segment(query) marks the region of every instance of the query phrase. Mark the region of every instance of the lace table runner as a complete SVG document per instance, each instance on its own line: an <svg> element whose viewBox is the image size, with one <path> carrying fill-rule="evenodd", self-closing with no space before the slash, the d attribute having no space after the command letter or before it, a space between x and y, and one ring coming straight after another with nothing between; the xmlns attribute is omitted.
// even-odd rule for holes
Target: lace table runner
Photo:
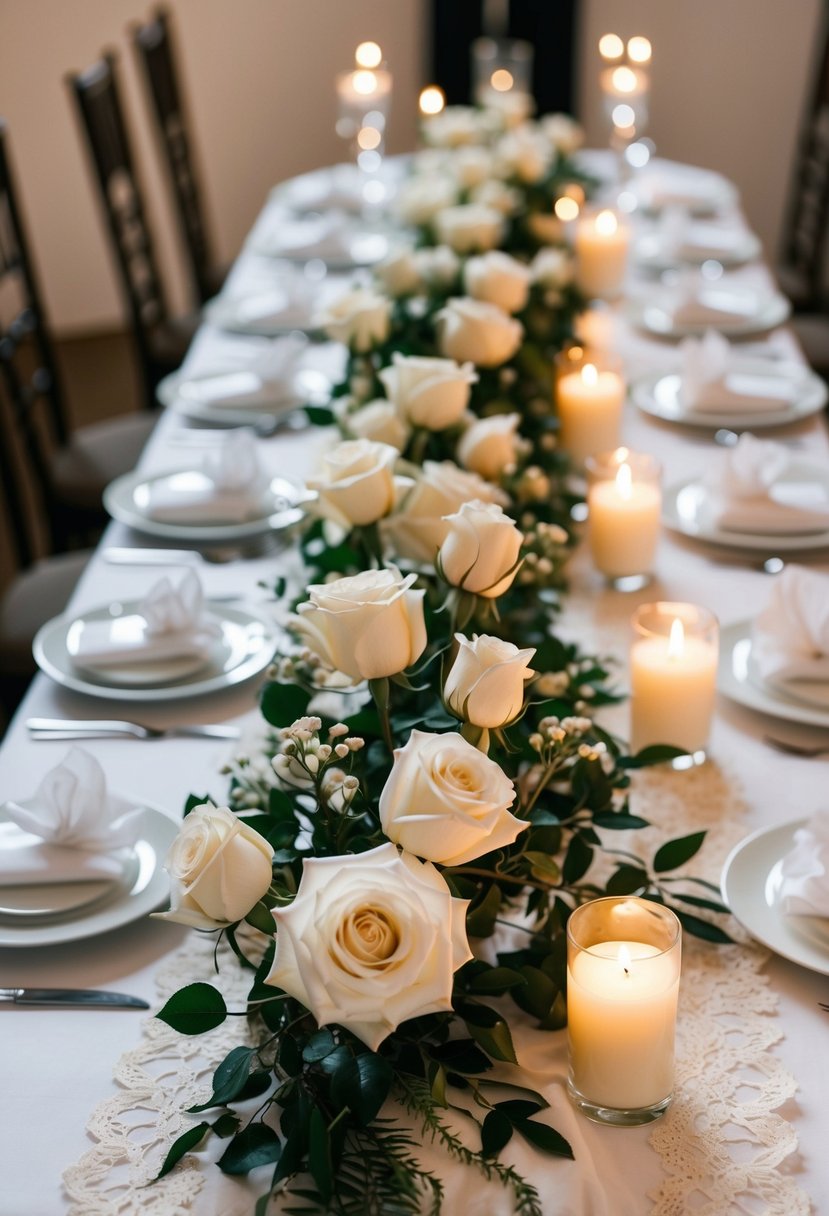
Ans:
<svg viewBox="0 0 829 1216"><path fill-rule="evenodd" d="M761 972L768 953L730 927L739 944L720 948L686 938L679 1015L676 1099L666 1116L655 1125L649 1140L660 1159L664 1179L650 1196L652 1216L722 1216L729 1211L762 1212L768 1216L808 1216L811 1202L780 1165L797 1146L795 1130L776 1110L795 1093L797 1084L770 1050L783 1036L776 1018L777 998ZM190 1154L159 1184L145 1185L157 1172L171 1142L192 1123L183 1110L205 1098L214 1068L245 1033L246 1020L232 1017L213 1032L190 1040L151 1018L144 1023L142 1044L122 1056L113 1075L123 1091L97 1106L87 1125L95 1144L63 1177L73 1216L183 1216L196 1208L225 1216L252 1212L254 1191L223 1178L213 1165ZM706 829L709 834L702 851L688 866L693 873L717 881L727 849L745 834L744 808L736 783L712 762L694 771L649 770L635 776L634 809L654 824L625 843L654 849L660 841L688 831ZM157 977L160 1002L185 983L203 978L223 989L230 1008L242 1008L250 977L232 964L213 974L213 939L194 934L191 942L167 961ZM198 1205L200 1191L221 1181L223 1198L219 1207ZM553 1185L557 1172L579 1168L545 1159L543 1169ZM225 1198L233 1186L241 1187L235 1200Z"/></svg>

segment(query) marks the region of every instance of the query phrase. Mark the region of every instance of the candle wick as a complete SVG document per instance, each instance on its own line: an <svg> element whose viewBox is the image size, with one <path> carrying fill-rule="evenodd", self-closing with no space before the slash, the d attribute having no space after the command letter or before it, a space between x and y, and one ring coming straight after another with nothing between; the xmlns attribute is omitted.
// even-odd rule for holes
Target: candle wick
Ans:
<svg viewBox="0 0 829 1216"><path fill-rule="evenodd" d="M623 967L624 972L627 977L630 973L627 967Z"/></svg>

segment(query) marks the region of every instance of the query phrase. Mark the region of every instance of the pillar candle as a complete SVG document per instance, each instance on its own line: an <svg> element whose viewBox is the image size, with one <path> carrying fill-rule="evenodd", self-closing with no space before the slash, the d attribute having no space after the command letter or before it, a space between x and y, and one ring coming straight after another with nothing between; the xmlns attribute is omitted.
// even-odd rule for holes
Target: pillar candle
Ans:
<svg viewBox="0 0 829 1216"><path fill-rule="evenodd" d="M608 209L582 217L577 224L574 244L576 263L576 285L587 297L609 299L617 297L621 292L626 274L630 236L628 227L621 223L613 211Z"/></svg>
<svg viewBox="0 0 829 1216"><path fill-rule="evenodd" d="M649 574L652 569L660 529L661 497L659 486L651 481L636 477L629 458L636 456L620 448L620 461L617 466L615 476L593 481L588 490L589 527L588 538L592 558L597 569L611 579Z"/></svg>
<svg viewBox="0 0 829 1216"><path fill-rule="evenodd" d="M665 605L644 605L645 609L663 609L662 617L676 609L667 635L646 630L633 641L630 657L632 747L634 751L655 743L669 744L691 753L703 750L707 744L715 700L718 653L716 623L711 615L690 605ZM703 635L690 627L688 616L699 612L711 625ZM643 613L639 608L634 620Z"/></svg>
<svg viewBox="0 0 829 1216"><path fill-rule="evenodd" d="M588 456L618 447L623 403L625 398L625 382L616 371L600 370L594 363L586 362L578 370L562 374L557 382L557 404L560 427L559 438L561 445L576 465L582 465Z"/></svg>

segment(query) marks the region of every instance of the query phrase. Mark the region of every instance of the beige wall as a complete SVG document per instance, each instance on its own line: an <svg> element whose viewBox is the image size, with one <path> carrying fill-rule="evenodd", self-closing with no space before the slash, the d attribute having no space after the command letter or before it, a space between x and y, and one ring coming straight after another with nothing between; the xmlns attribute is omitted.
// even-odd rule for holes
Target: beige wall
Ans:
<svg viewBox="0 0 829 1216"><path fill-rule="evenodd" d="M334 132L334 73L349 66L356 42L371 37L383 46L396 83L389 142L390 151L404 150L413 144L424 38L423 0L167 0L173 11L181 63L218 255L225 261L234 255L272 185L283 177L343 158L343 147ZM106 46L121 51L123 83L163 272L174 288L174 302L182 303L183 277L172 235L169 208L149 134L149 117L125 35L126 26L149 15L153 0L0 0L0 112L10 123L13 159L53 327L65 333L118 323L120 300L78 129L63 78L66 71L84 69Z"/></svg>
<svg viewBox="0 0 829 1216"><path fill-rule="evenodd" d="M650 132L660 155L717 169L732 178L740 188L745 211L772 259L776 254L807 83L811 78L821 0L581 0L580 75L580 107L592 145L606 143L607 137L595 83L599 67L597 43L601 33L615 32L626 39L635 33L649 36L654 46Z"/></svg>

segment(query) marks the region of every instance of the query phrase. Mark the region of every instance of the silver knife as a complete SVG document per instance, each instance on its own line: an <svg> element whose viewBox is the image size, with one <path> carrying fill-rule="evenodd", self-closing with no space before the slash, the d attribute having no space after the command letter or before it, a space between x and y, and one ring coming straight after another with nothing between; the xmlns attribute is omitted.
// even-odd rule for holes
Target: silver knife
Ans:
<svg viewBox="0 0 829 1216"><path fill-rule="evenodd" d="M0 988L0 1003L10 1003L21 1006L96 1008L125 1009L148 1009L149 1005L146 1001L128 994L99 990L55 988Z"/></svg>

